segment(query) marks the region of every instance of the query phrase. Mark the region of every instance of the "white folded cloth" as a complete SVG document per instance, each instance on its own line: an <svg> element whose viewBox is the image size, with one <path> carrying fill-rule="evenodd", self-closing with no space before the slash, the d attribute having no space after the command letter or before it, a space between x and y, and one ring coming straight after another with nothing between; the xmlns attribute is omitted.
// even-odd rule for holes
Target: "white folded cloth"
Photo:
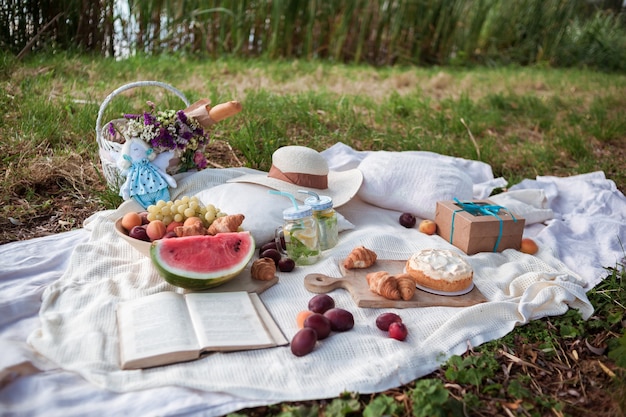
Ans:
<svg viewBox="0 0 626 417"><path fill-rule="evenodd" d="M509 210L517 215L524 217L526 225L531 225L537 223L542 223L554 218L554 213L551 208L547 208L547 198L543 190L534 189L518 190L509 191L488 197L493 202L498 205L505 207Z"/></svg>

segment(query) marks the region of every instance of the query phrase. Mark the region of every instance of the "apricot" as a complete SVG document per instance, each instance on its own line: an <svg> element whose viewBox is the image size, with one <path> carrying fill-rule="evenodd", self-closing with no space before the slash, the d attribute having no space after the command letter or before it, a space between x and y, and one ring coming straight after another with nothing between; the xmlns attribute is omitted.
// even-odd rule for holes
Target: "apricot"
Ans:
<svg viewBox="0 0 626 417"><path fill-rule="evenodd" d="M523 238L521 241L520 251L523 253L534 255L538 250L539 249L537 243L533 240L529 238Z"/></svg>
<svg viewBox="0 0 626 417"><path fill-rule="evenodd" d="M150 239L152 241L160 239L166 234L166 227L162 220L152 220L146 227L146 233Z"/></svg>
<svg viewBox="0 0 626 417"><path fill-rule="evenodd" d="M192 226L199 223L202 224L203 224L203 220L198 217L194 216L193 217L189 217L183 222L183 226Z"/></svg>
<svg viewBox="0 0 626 417"><path fill-rule="evenodd" d="M436 224L434 221L427 219L420 221L419 227L419 231L426 234L431 235L433 235L436 231Z"/></svg>
<svg viewBox="0 0 626 417"><path fill-rule="evenodd" d="M296 320L297 324L300 329L304 327L304 321L305 321L307 317L311 316L315 312L308 310L304 310L299 312L296 318Z"/></svg>
<svg viewBox="0 0 626 417"><path fill-rule="evenodd" d="M142 219L139 213L134 212L130 212L125 214L122 218L121 223L121 225L128 233L133 227L142 225Z"/></svg>

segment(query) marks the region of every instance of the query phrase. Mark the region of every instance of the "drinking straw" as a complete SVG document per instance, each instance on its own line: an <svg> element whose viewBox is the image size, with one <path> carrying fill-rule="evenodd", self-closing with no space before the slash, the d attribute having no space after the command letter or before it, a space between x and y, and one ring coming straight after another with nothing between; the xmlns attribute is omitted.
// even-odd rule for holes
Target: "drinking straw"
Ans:
<svg viewBox="0 0 626 417"><path fill-rule="evenodd" d="M318 194L312 191L304 190L298 190L299 193L302 193L310 195L315 197L317 201L320 201L320 198Z"/></svg>
<svg viewBox="0 0 626 417"><path fill-rule="evenodd" d="M290 198L296 210L300 209L299 208L295 198L291 193L275 190L269 190L269 193L272 194L281 195Z"/></svg>

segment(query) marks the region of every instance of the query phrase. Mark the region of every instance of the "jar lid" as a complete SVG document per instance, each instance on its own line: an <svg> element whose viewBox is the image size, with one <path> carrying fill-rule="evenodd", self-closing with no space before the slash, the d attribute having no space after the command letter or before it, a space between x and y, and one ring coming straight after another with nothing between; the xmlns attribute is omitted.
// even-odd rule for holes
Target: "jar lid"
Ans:
<svg viewBox="0 0 626 417"><path fill-rule="evenodd" d="M319 199L314 196L312 196L305 199L304 203L309 206L314 210L319 211L325 210L333 207L333 202L331 197L327 196L319 196Z"/></svg>
<svg viewBox="0 0 626 417"><path fill-rule="evenodd" d="M297 208L293 207L288 208L283 211L283 220L296 220L312 216L312 208L307 205L302 205Z"/></svg>

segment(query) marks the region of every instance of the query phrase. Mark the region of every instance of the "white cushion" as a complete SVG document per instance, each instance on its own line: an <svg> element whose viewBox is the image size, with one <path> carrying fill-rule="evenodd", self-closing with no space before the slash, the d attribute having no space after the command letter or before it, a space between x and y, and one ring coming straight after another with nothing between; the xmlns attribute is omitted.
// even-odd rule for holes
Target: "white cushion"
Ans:
<svg viewBox="0 0 626 417"><path fill-rule="evenodd" d="M405 153L379 151L370 154L361 161L359 167L364 177L363 183L358 193L359 197L366 202L380 207L403 212L408 212L423 219L435 219L436 201L451 200L456 197L461 200L473 199L473 182L467 174L457 167L438 158Z"/></svg>
<svg viewBox="0 0 626 417"><path fill-rule="evenodd" d="M283 210L292 206L291 201L285 197L269 193L269 188L260 185L249 183L226 183L200 191L197 195L198 199L205 205L211 204L228 214L243 214L245 218L242 226L244 230L250 231L257 245L260 246L274 239L274 230L283 224ZM354 228L354 225L344 218L341 214L337 213L338 217L338 232Z"/></svg>

